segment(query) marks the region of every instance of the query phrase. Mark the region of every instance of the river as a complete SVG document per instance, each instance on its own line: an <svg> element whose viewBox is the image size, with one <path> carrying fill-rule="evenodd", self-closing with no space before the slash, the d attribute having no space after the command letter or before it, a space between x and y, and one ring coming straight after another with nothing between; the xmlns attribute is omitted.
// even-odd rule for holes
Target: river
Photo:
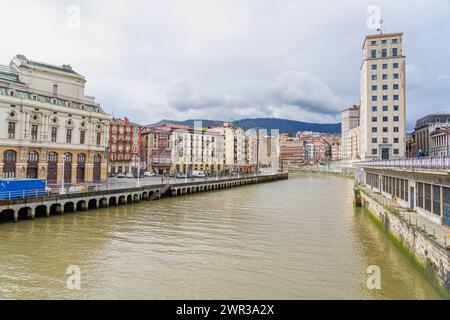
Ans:
<svg viewBox="0 0 450 320"><path fill-rule="evenodd" d="M440 299L439 295L407 258L386 236L363 211L353 208L353 181L347 178L291 174L289 180L165 199L128 206L123 206L86 212L0 225L0 299L277 299ZM381 273L381 289L368 289L368 266L378 266ZM69 276L66 272L69 267L79 273L80 289L68 289L66 282Z"/></svg>

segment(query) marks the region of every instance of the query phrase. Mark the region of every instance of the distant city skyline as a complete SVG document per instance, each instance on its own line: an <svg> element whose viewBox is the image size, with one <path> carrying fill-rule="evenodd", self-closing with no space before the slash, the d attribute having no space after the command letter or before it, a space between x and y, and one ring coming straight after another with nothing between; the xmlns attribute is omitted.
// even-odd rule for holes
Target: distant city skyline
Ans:
<svg viewBox="0 0 450 320"><path fill-rule="evenodd" d="M12 57L20 53L31 59L45 61L59 65L71 64L74 70L86 76L89 80L87 93L95 96L106 112L118 117L129 116L131 120L141 123L152 123L166 118L180 120L197 118L206 119L280 118L319 123L337 123L342 110L360 101L359 67L361 62L361 46L365 36L378 32L367 27L368 9L373 3L369 1L342 1L335 3L320 0L309 4L299 1L268 1L263 4L258 1L191 1L147 2L132 7L113 1L107 5L85 1L42 1L38 4L30 1L3 2L3 10L8 13L0 23L4 29L14 25L14 32L4 34L5 45L0 53L0 64L8 64ZM407 129L411 132L417 119L429 113L449 110L450 68L447 58L450 53L450 2L437 0L431 4L423 1L378 1L386 32L404 32L404 46L407 53L406 81L407 91Z"/></svg>

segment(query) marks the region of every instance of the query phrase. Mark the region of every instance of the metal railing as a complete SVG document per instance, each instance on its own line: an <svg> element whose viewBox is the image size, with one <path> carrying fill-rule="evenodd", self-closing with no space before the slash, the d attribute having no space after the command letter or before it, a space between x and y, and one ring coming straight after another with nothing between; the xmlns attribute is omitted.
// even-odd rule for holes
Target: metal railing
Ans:
<svg viewBox="0 0 450 320"><path fill-rule="evenodd" d="M382 160L365 161L359 162L355 162L354 165L362 167L391 167L400 168L423 169L450 169L450 156L443 156L439 157L431 157L413 158Z"/></svg>
<svg viewBox="0 0 450 320"><path fill-rule="evenodd" d="M0 192L0 199L3 200L19 199L36 197L40 197L45 196L51 194L51 190L18 190L16 191L8 191Z"/></svg>

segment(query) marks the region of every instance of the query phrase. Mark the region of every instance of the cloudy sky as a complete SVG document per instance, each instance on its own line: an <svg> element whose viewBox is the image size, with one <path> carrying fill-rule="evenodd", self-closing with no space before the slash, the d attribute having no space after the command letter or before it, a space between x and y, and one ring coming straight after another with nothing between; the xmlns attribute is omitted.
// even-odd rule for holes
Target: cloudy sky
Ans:
<svg viewBox="0 0 450 320"><path fill-rule="evenodd" d="M408 124L410 129L418 117L431 112L450 110L450 0L384 0L380 1L350 0L319 0L311 1L289 0L244 0L76 1L50 1L0 0L2 40L0 63L7 64L15 54L20 53L31 59L58 64L67 63L88 79L86 94L95 96L106 111L118 117L129 116L132 120L145 124L165 118L175 119L202 118L226 120L253 117L276 117L314 122L338 122L340 110L359 101L359 69L361 62L361 46L365 35L377 32L368 27L376 13L368 9L374 4L380 9L386 32L404 31L407 62L407 94Z"/></svg>

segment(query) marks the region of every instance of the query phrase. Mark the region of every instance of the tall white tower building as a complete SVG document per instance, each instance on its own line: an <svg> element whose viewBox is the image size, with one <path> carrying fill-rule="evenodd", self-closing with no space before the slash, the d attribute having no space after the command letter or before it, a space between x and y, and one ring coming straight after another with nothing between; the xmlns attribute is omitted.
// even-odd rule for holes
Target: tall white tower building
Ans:
<svg viewBox="0 0 450 320"><path fill-rule="evenodd" d="M388 159L405 157L406 149L406 117L405 72L405 57L402 50L403 38L403 33L370 35L366 37L363 46L363 62L361 68L361 104L360 115L361 139L360 151L362 159Z"/></svg>

